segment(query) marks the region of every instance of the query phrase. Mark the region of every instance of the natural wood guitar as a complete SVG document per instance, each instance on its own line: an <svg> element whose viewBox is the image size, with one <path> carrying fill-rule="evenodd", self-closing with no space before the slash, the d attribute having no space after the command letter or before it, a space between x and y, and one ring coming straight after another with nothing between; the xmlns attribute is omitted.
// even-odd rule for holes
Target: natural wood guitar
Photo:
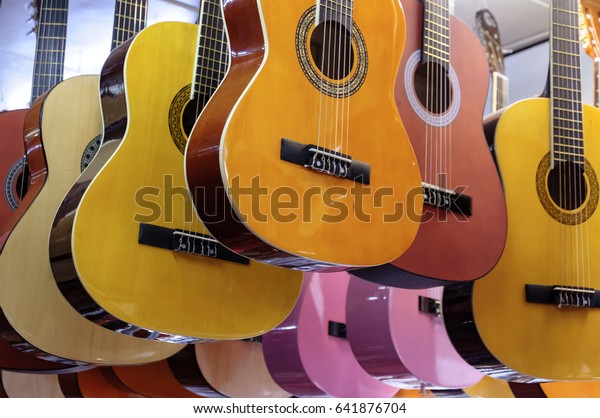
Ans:
<svg viewBox="0 0 600 418"><path fill-rule="evenodd" d="M225 248L209 235L194 213L188 195L182 170L183 152L187 136L183 120L187 117L194 121L196 112L210 96L206 91L209 80L226 70L227 54L219 3L214 0L202 1L200 33L197 25L179 22L161 22L142 31L129 45L122 72L127 98L125 133L122 140L105 141L97 157L72 189L56 216L50 238L52 268L60 289L72 305L85 317L109 329L142 338L176 342L195 342L201 339L238 339L262 334L280 323L294 306L302 281L302 273L249 261ZM193 79L197 100L190 102L191 83ZM222 48L221 58L216 58L216 48ZM102 165L107 154L111 159ZM193 77L195 67L198 77Z"/></svg>
<svg viewBox="0 0 600 418"><path fill-rule="evenodd" d="M506 209L501 181L487 144L481 121L485 104L489 75L486 59L476 36L469 27L449 13L449 0L409 0L401 2L408 23L406 48L396 80L395 95L399 111L418 159L423 179L425 202L421 225L415 240L408 250L392 263L368 269L354 271L353 274L365 279L390 286L412 288L434 287L446 283L475 280L489 272L501 256L506 238Z"/></svg>
<svg viewBox="0 0 600 418"><path fill-rule="evenodd" d="M3 325L1 336L15 347L44 359L72 364L136 364L160 360L178 351L182 346L175 344L171 345L133 339L102 328L81 317L66 301L57 287L50 267L48 241L55 213L67 191L81 173L86 156L102 130L102 123L97 92L98 76L78 76L61 83L35 103L25 120L25 146L31 178L30 189L24 200L36 196L35 200L14 229L0 259L0 305L7 320Z"/></svg>
<svg viewBox="0 0 600 418"><path fill-rule="evenodd" d="M581 102L578 2L574 0L552 0L551 43L552 47L549 86L551 98L528 99L514 104L492 120L495 135L494 150L506 192L509 221L508 238L503 256L491 272L471 286L462 285L445 289L442 306L447 329L454 344L465 359L485 373L513 381L530 381L538 379L563 380L592 380L600 377L600 360L590 348L597 346L599 339L595 324L599 319L598 296L600 265L595 258L596 238L600 233L600 217L596 214L599 192L596 170L600 167L600 150L595 139L600 135L600 110Z"/></svg>
<svg viewBox="0 0 600 418"><path fill-rule="evenodd" d="M421 181L414 154L393 100L393 87L404 44L404 15L398 1L380 1L375 9L368 1L303 0L294 2L244 0L224 2L223 7L232 53L231 69L195 125L186 152L186 178L197 211L211 233L223 244L242 255L275 265L304 269L325 269L375 265L390 261L405 251L412 242L419 226L422 202Z"/></svg>

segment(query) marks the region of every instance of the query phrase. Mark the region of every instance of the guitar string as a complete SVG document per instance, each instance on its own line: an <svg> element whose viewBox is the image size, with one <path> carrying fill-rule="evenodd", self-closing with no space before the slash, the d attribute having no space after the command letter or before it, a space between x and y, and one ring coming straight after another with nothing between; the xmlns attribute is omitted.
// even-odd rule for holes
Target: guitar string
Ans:
<svg viewBox="0 0 600 418"><path fill-rule="evenodd" d="M345 129L346 123L349 119L349 115L345 113L346 105L350 100L347 78L350 70L350 63L351 55L348 51L348 47L351 46L351 41L353 21L353 5L346 0L342 1L341 10L346 11L347 16L342 19L344 23L348 22L349 26L341 25L340 38L340 49L342 53L342 60L338 74L338 79L344 79L340 90L342 99L341 104L341 122L339 127L340 131L340 145L338 150L340 153L349 155L349 151L346 144L349 139L349 134ZM340 167L335 171L337 175L341 175L345 164L340 160Z"/></svg>
<svg viewBox="0 0 600 418"><path fill-rule="evenodd" d="M333 39L335 35L334 20L335 17L333 13L334 7L330 5L328 0L326 0L326 7L330 12L329 18L326 22L327 43L326 52L327 56L326 65L326 71L324 72L324 76L330 79L333 71L332 66L332 62L335 58L335 50L332 55L332 49L335 49L335 39ZM326 95L325 99L326 101L326 118L328 125L326 128L327 136L327 148L331 151L334 147L334 125L335 121L334 114L334 110L335 98L330 95ZM331 169L331 157L328 155L326 159L326 164L324 168Z"/></svg>
<svg viewBox="0 0 600 418"><path fill-rule="evenodd" d="M346 92L345 96L347 99L345 102L345 112L346 116L345 123L345 130L346 140L343 152L350 155L350 114L351 92L351 81L350 83L351 76L350 72L352 71L353 65L352 56L353 58L353 40L354 18L354 0L348 0L347 6L351 13L350 26L348 29L348 37L346 38L348 43L344 48L348 53L347 63L348 65L347 71L343 72L349 76L346 85ZM358 61L360 58L357 53L354 59L358 65ZM347 171L351 168L348 166L346 170Z"/></svg>
<svg viewBox="0 0 600 418"><path fill-rule="evenodd" d="M433 161L430 161L430 145L430 124L426 123L425 126L425 159L424 182L427 183L432 184L430 177L430 172ZM432 80L430 72L431 64L426 63L426 76L425 80L426 100L425 106L428 113L429 111L432 98L431 86ZM429 0L426 0L423 5L423 16L424 24L426 28L425 33L431 33L431 25L426 18L429 5ZM428 60L426 54L426 48L423 48L421 52L421 62L425 63ZM413 78L416 76L416 69ZM414 79L412 83L415 83ZM425 42L423 44L425 47Z"/></svg>
<svg viewBox="0 0 600 418"><path fill-rule="evenodd" d="M339 84L341 72L342 60L341 40L343 28L343 23L338 22L332 22L332 26L334 50L333 56L334 56L331 75L335 89L335 93L332 100L332 112L335 107L335 118L332 118L332 122L333 136L334 140L330 151L334 151L338 150L338 138L340 134L339 128L340 114L340 101L342 98L340 91ZM338 18L343 22L344 20L344 14L342 10L342 0L339 0L335 3L337 7ZM329 172L335 174L336 172L336 160L334 157L330 157L329 167Z"/></svg>
<svg viewBox="0 0 600 418"><path fill-rule="evenodd" d="M319 74L320 80L320 84L319 89L317 93L318 102L317 103L318 113L317 136L317 149L321 149L321 138L323 134L322 130L323 118L323 90L324 82L322 73ZM322 9L321 2L326 0L317 0L316 3L314 30L318 27L321 17ZM317 166L317 159L319 158L324 164L324 161L321 156L320 158L318 153L314 153L312 161L312 165L316 170ZM323 63L324 59L325 35L325 31L323 31L322 43L321 48L321 63ZM326 14L326 9L324 11Z"/></svg>
<svg viewBox="0 0 600 418"><path fill-rule="evenodd" d="M198 13L198 42L196 46L196 61L195 68L197 73L193 81L191 90L194 91L197 82L198 89L195 113L195 119L197 120L202 110L206 105L209 93L208 88L208 82L202 79L208 80L208 70L206 60L201 59L202 56L206 56L212 52L208 47L208 37L207 28L208 24L207 20L210 15L210 5L209 0L201 0ZM183 209L183 232L186 233L186 243L185 252L195 252L195 239L191 240L190 235L194 234L194 221L196 217L188 194L184 200ZM187 214L188 204L191 209L191 219L188 219ZM183 243L183 235L179 242L181 251Z"/></svg>

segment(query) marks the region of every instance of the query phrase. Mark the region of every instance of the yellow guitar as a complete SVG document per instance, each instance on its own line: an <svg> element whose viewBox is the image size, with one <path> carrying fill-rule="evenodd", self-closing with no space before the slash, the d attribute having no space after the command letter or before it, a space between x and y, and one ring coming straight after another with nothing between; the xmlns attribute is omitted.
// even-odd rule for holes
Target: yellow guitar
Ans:
<svg viewBox="0 0 600 418"><path fill-rule="evenodd" d="M127 102L127 127L123 139L104 144L97 157L105 155L105 147L118 142L118 148L90 183L89 177L80 179L79 187L88 187L74 211L67 201L57 217L51 237L53 269L61 290L77 310L87 318L110 329L143 338L177 342L192 342L202 339L235 339L255 336L266 332L282 321L294 306L302 281L301 273L249 261L225 248L209 235L193 211L183 177L183 152L187 138L185 117L188 131L198 112L217 86L215 80L224 75L228 57L218 0L204 0L201 5L200 26L179 22L161 22L140 32L130 45L124 68ZM197 100L190 102L192 90ZM89 168L96 169L96 159Z"/></svg>
<svg viewBox="0 0 600 418"><path fill-rule="evenodd" d="M223 3L232 54L231 69L195 125L186 152L186 179L197 211L211 233L222 243L242 255L276 265L311 270L376 265L391 261L403 253L413 241L420 223L423 195L416 158L395 105L393 88L404 44L404 14L397 0L378 1L375 8L370 0L312 0L292 1L270 0L244 0Z"/></svg>
<svg viewBox="0 0 600 418"><path fill-rule="evenodd" d="M28 130L26 137L26 146L33 184L45 180L41 190L13 231L0 258L0 306L8 321L3 327L3 337L17 348L48 360L59 361L68 364L92 363L103 364L137 364L162 359L178 351L182 346L138 340L111 332L84 319L68 304L57 288L49 262L48 238L52 226L54 215L69 188L81 173L82 162L89 151L89 146L102 130L102 121L97 91L98 76L81 76L68 79L54 87L49 93L37 100L33 108L41 118L38 128Z"/></svg>
<svg viewBox="0 0 600 418"><path fill-rule="evenodd" d="M509 225L508 236L503 256L492 272L474 284L472 291L449 289L444 294L444 316L448 332L459 352L471 363L490 375L514 381L530 381L536 379L569 380L587 380L600 379L600 358L595 350L600 343L600 264L597 257L600 228L598 171L600 167L600 110L581 103L579 26L576 0L552 0L550 97L524 100L513 105L491 123L496 123L494 148L506 193Z"/></svg>

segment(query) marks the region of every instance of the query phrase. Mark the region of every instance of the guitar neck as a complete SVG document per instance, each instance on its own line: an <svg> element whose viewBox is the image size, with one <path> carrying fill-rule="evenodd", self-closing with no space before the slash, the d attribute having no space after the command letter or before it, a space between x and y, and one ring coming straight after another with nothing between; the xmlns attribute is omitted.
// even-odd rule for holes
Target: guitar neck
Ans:
<svg viewBox="0 0 600 418"><path fill-rule="evenodd" d="M229 51L224 26L221 7L219 0L202 0L200 6L199 24L197 50L197 57L193 80L192 99L198 95L202 96L207 99L210 98L219 85L226 73L229 65Z"/></svg>
<svg viewBox="0 0 600 418"><path fill-rule="evenodd" d="M555 161L564 162L571 162L584 165L581 90L579 27L578 0L552 0L551 35L550 39L551 55L551 73L552 131L552 165Z"/></svg>
<svg viewBox="0 0 600 418"><path fill-rule="evenodd" d="M423 53L422 60L425 62L430 61L438 64L447 69L450 62L450 21L449 0L425 0L423 14L423 42L422 49Z"/></svg>
<svg viewBox="0 0 600 418"><path fill-rule="evenodd" d="M492 112L495 112L508 106L509 102L509 98L508 94L509 90L509 80L507 76L499 72L496 71L492 73Z"/></svg>
<svg viewBox="0 0 600 418"><path fill-rule="evenodd" d="M352 28L353 18L354 0L319 0L317 9L316 22L317 25L326 21L335 21L339 22L347 28Z"/></svg>
<svg viewBox="0 0 600 418"><path fill-rule="evenodd" d="M111 51L139 32L145 27L147 18L147 0L116 0L115 7L113 30Z"/></svg>
<svg viewBox="0 0 600 418"><path fill-rule="evenodd" d="M37 30L37 37L32 86L31 103L63 79L67 24L68 0L40 0L39 20Z"/></svg>

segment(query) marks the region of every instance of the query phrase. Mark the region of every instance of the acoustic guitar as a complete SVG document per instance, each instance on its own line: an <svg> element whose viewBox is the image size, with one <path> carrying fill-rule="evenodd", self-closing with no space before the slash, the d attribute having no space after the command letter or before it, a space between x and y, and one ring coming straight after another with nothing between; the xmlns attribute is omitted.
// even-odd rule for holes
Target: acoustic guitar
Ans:
<svg viewBox="0 0 600 418"><path fill-rule="evenodd" d="M48 239L55 213L69 188L81 173L82 163L89 151L89 146L101 132L102 121L94 116L100 114L97 92L98 76L80 76L63 81L35 103L30 113L38 115L41 119L37 125L26 123L25 144L31 176L30 192L26 194L27 199L32 189L39 188L36 198L14 229L0 258L0 305L7 320L1 336L15 347L44 359L71 364L136 364L160 360L178 351L182 345L159 344L152 341L138 340L102 328L81 317L64 299L55 283L49 260ZM66 14L67 8L59 12ZM95 94L81 94L87 91Z"/></svg>
<svg viewBox="0 0 600 418"><path fill-rule="evenodd" d="M301 304L296 330L289 330L297 333L297 342L301 360L308 376L319 388L330 396L355 398L359 397L382 398L393 397L399 388L384 383L370 375L363 369L353 354L347 334L347 319L346 315L347 293L350 277L347 273L339 272L337 273L305 273L305 292Z"/></svg>
<svg viewBox="0 0 600 418"><path fill-rule="evenodd" d="M167 360L164 360L143 365L127 366L118 366L112 367L112 371L122 384L134 391L146 397L159 398L200 398L201 396L188 390L178 381L173 373ZM197 364L188 364L190 368L197 367ZM174 356L177 356L188 348L185 348Z"/></svg>
<svg viewBox="0 0 600 418"><path fill-rule="evenodd" d="M386 287L351 276L347 291L346 314L347 339L358 362L371 375L388 384L402 388L459 389L473 386L483 378L482 374L466 363L453 346L447 334L441 312L442 287L427 289L403 289Z"/></svg>
<svg viewBox="0 0 600 418"><path fill-rule="evenodd" d="M477 33L485 51L491 74L492 80L491 109L492 113L504 108L509 105L509 80L505 73L504 56L500 34L497 21L489 9L480 9L476 14Z"/></svg>
<svg viewBox="0 0 600 418"><path fill-rule="evenodd" d="M600 161L595 139L600 133L600 110L581 102L579 25L576 0L553 0L551 11L551 59L549 85L550 98L529 99L514 104L488 123L495 123L494 149L504 185L510 222L505 252L496 267L481 280L471 285L459 285L445 290L442 306L447 329L456 348L467 361L485 373L513 381L558 380L591 380L600 377L600 361L590 348L598 344L598 335L594 331L598 305L596 277L600 274L599 265L594 259L595 238L600 232L600 219L595 213L599 196L596 169Z"/></svg>
<svg viewBox="0 0 600 418"><path fill-rule="evenodd" d="M423 180L422 187L425 198L422 222L414 242L406 252L389 264L352 272L359 277L389 286L411 288L422 288L478 279L490 271L502 254L506 237L506 210L503 191L497 169L488 148L481 123L488 86L488 74L485 56L476 36L468 26L449 13L449 0L409 0L401 2L407 21L406 51L403 55L395 86L396 103L419 162Z"/></svg>
<svg viewBox="0 0 600 418"><path fill-rule="evenodd" d="M84 317L111 330L142 338L176 342L196 342L201 339L239 339L262 334L280 323L293 307L301 285L302 273L252 262L230 251L210 236L193 211L185 185L182 168L187 132L227 69L228 55L219 2L215 0L202 0L200 12L200 26L179 22L162 22L142 30L130 44L122 68L127 104L123 139L105 139L97 157L71 190L56 216L50 238L50 255L54 276L63 295ZM110 153L110 159L101 167L104 157Z"/></svg>
<svg viewBox="0 0 600 418"><path fill-rule="evenodd" d="M344 269L354 266L370 266L390 261L404 252L412 242L419 226L422 201L420 177L414 154L393 100L393 86L404 44L404 15L398 1L380 1L376 9L366 0L305 0L292 2L243 0L222 4L233 58L230 70L195 125L186 150L186 178L195 207L210 233L226 246L239 254L271 264L305 270Z"/></svg>
<svg viewBox="0 0 600 418"><path fill-rule="evenodd" d="M2 385L6 393L9 398L66 398L58 380L58 375L49 374L45 375L23 373L2 371L1 374Z"/></svg>
<svg viewBox="0 0 600 418"><path fill-rule="evenodd" d="M143 398L143 395L132 390L121 382L110 367L97 367L87 371L63 375L59 376L59 382L61 390L66 397L71 398Z"/></svg>
<svg viewBox="0 0 600 418"><path fill-rule="evenodd" d="M600 2L596 0L580 0L580 40L585 51L594 60L594 107L600 107L600 30Z"/></svg>

